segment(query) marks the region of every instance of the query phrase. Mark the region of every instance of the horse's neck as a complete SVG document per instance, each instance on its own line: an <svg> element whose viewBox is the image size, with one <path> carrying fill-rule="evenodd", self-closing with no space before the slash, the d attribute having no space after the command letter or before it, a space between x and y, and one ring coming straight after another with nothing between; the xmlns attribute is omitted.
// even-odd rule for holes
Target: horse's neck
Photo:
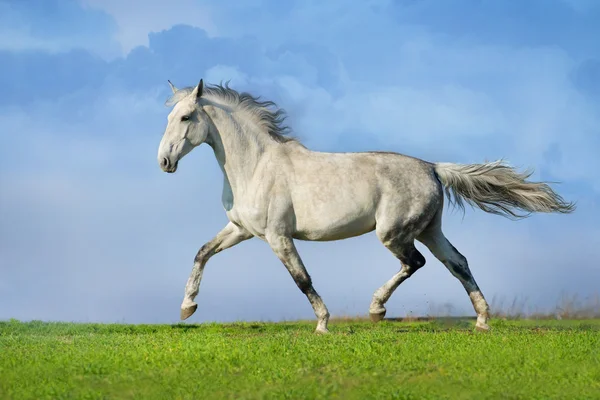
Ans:
<svg viewBox="0 0 600 400"><path fill-rule="evenodd" d="M210 106L205 108L211 118L216 129L210 132L207 142L213 149L218 162L225 176L226 181L230 185L234 195L245 189L260 159L270 147L276 145L270 138L263 136L261 132L253 132L252 129L260 129L252 124L240 123L228 112L218 107Z"/></svg>

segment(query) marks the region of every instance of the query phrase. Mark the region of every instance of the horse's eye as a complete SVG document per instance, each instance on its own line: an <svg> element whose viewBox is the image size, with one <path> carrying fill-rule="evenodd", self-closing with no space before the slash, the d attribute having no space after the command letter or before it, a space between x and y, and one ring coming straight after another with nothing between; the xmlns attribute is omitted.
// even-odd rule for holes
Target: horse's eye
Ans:
<svg viewBox="0 0 600 400"><path fill-rule="evenodd" d="M191 118L190 117L189 115L186 115L181 117L181 121L187 121Z"/></svg>

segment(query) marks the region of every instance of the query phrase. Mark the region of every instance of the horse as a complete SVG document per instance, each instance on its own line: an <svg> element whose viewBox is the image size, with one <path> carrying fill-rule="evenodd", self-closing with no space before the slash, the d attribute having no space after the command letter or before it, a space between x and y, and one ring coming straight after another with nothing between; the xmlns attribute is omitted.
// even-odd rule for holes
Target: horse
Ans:
<svg viewBox="0 0 600 400"><path fill-rule="evenodd" d="M225 227L199 249L186 285L180 312L181 321L189 318L197 309L196 298L206 262L215 254L255 237L267 242L311 304L317 320L315 333L328 333L329 311L315 288L293 240L316 241L334 241L362 235L374 231L381 242L400 262L399 271L374 292L369 309L370 318L375 322L382 320L386 313L385 304L400 284L425 265L425 257L415 248L415 240L421 242L462 284L469 296L477 316L475 330L489 331L489 306L470 270L467 260L442 233L442 217L445 196L451 204L464 210L466 204L484 211L514 219L524 218L535 212L572 213L576 204L566 201L546 183L527 181L534 171L519 172L503 160L474 164L435 163L393 152L354 152L344 153L312 151L289 134L290 128L283 125L287 113L271 101L263 101L246 92L241 93L224 84L204 85L202 78L197 85L178 89L168 80L172 93L165 105L172 108L158 150L158 163L163 172L174 173L181 159L196 147L204 143L211 146L223 174L222 204L229 221Z"/></svg>

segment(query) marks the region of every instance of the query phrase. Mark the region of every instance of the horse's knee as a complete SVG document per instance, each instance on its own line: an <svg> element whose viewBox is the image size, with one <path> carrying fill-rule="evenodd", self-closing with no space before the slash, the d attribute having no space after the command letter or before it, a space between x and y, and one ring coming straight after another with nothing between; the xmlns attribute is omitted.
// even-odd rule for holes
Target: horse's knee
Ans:
<svg viewBox="0 0 600 400"><path fill-rule="evenodd" d="M207 259L211 251L212 247L212 243L210 242L205 244L200 248L195 257L194 260L195 263L200 264Z"/></svg>
<svg viewBox="0 0 600 400"><path fill-rule="evenodd" d="M312 281L311 277L307 274L299 273L292 272L293 279L294 279L298 287L302 292L302 293L307 294L310 290L312 287Z"/></svg>
<svg viewBox="0 0 600 400"><path fill-rule="evenodd" d="M278 256L286 267L300 290L306 295L312 288L312 281L310 276L303 268L296 266L293 260L294 248L293 240L290 237L283 236L268 235L267 240L272 249Z"/></svg>

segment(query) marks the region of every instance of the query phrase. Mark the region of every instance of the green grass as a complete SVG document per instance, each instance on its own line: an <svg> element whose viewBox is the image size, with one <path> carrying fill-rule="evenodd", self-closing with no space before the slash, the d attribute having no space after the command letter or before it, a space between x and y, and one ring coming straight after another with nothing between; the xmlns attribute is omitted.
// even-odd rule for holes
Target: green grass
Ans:
<svg viewBox="0 0 600 400"><path fill-rule="evenodd" d="M385 322L376 325L358 321L330 323L331 335L321 336L313 334L314 322L180 325L126 325L0 322L0 399L7 399L259 399L371 399L466 399L470 398L527 399L600 399L600 320L578 321L511 321L493 320L491 333L479 333L472 330L472 321L399 323Z"/></svg>

